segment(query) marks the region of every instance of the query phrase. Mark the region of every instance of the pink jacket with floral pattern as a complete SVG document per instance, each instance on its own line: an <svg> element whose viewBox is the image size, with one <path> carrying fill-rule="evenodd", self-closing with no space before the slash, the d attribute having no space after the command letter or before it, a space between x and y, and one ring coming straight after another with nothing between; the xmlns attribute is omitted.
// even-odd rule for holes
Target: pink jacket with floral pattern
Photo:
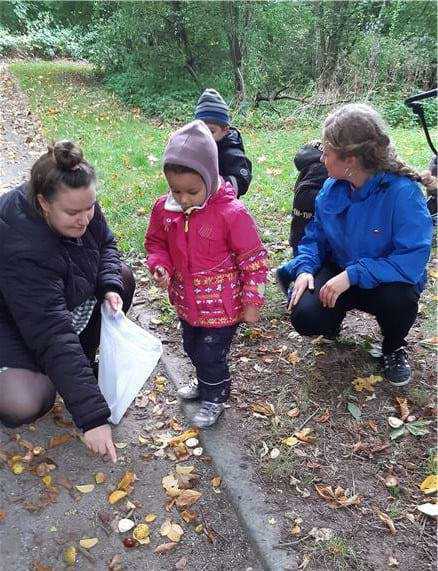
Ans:
<svg viewBox="0 0 438 571"><path fill-rule="evenodd" d="M267 253L259 237L255 222L243 204L237 199L230 183L222 181L220 188L208 199L203 207L186 214L165 208L167 195L160 197L154 206L145 239L145 246L148 256L147 264L152 273L158 265L164 267L170 274L169 297L180 318L192 325L212 328L228 326L240 322L244 305L263 306L267 269Z"/></svg>

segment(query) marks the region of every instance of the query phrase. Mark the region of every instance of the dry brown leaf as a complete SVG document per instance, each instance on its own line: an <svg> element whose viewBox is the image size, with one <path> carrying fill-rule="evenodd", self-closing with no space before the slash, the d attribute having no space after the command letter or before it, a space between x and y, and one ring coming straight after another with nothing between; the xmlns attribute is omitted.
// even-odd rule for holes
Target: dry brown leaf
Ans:
<svg viewBox="0 0 438 571"><path fill-rule="evenodd" d="M396 533L396 529L393 521L388 515L381 511L377 509L376 508L376 513L381 521L389 528L391 534L395 534Z"/></svg>
<svg viewBox="0 0 438 571"><path fill-rule="evenodd" d="M269 417L274 415L275 412L272 404L265 402L258 402L250 405L250 409L251 408L253 412Z"/></svg>
<svg viewBox="0 0 438 571"><path fill-rule="evenodd" d="M370 428L376 433L378 432L378 426L376 422L372 420L368 420L367 423Z"/></svg>
<svg viewBox="0 0 438 571"><path fill-rule="evenodd" d="M399 408L400 412L400 416L401 420L405 421L410 415L411 414L407 403L407 398L398 396L396 396L395 399Z"/></svg>
<svg viewBox="0 0 438 571"><path fill-rule="evenodd" d="M175 565L175 569L178 571L182 571L180 570L186 569L187 565L188 562L186 557L182 557L180 560L179 559Z"/></svg>
<svg viewBox="0 0 438 571"><path fill-rule="evenodd" d="M114 555L109 563L108 570L111 571L122 571L123 568L122 563L122 556L118 554Z"/></svg>
<svg viewBox="0 0 438 571"><path fill-rule="evenodd" d="M216 488L220 487L222 480L220 476L219 475L215 475L211 480L212 485L215 489Z"/></svg>
<svg viewBox="0 0 438 571"><path fill-rule="evenodd" d="M68 433L63 433L63 434L52 437L50 439L47 446L48 449L52 449L59 446L64 445L71 441L74 438Z"/></svg>
<svg viewBox="0 0 438 571"><path fill-rule="evenodd" d="M171 498L165 502L165 506L164 506L166 511L169 512L170 512L175 504L176 498L176 497L172 498Z"/></svg>
<svg viewBox="0 0 438 571"><path fill-rule="evenodd" d="M300 431L295 432L294 435L297 439L304 443L311 444L315 442L316 441L316 437L314 436L310 436L311 432L313 432L313 429L311 428L306 427Z"/></svg>
<svg viewBox="0 0 438 571"><path fill-rule="evenodd" d="M199 476L196 474L188 474L186 475L177 475L176 480L177 478L178 487L181 489L186 489L190 488L199 480Z"/></svg>
<svg viewBox="0 0 438 571"><path fill-rule="evenodd" d="M154 553L158 555L166 554L173 550L177 545L177 543L175 542L171 542L169 543L161 544L155 548Z"/></svg>
<svg viewBox="0 0 438 571"><path fill-rule="evenodd" d="M4 511L0 511L0 522L4 521L4 520L6 516L6 512Z"/></svg>
<svg viewBox="0 0 438 571"><path fill-rule="evenodd" d="M288 417L294 418L298 417L300 414L300 409L295 407L296 408L293 408L286 413Z"/></svg>
<svg viewBox="0 0 438 571"><path fill-rule="evenodd" d="M304 553L303 560L299 566L297 568L303 570L307 568L311 560L310 556Z"/></svg>
<svg viewBox="0 0 438 571"><path fill-rule="evenodd" d="M182 490L180 494L177 498L175 503L177 507L184 508L188 507L192 505L199 500L202 494L195 490L188 489L186 490Z"/></svg>
<svg viewBox="0 0 438 571"><path fill-rule="evenodd" d="M326 485L315 485L315 488L318 494L329 503L332 507L337 508L341 508L361 504L362 498L356 494L351 496L346 494L346 492L343 488L338 485L334 491L333 490L332 486Z"/></svg>
<svg viewBox="0 0 438 571"><path fill-rule="evenodd" d="M94 476L96 484L102 484L108 481L108 477L105 473L101 472L97 472Z"/></svg>
<svg viewBox="0 0 438 571"><path fill-rule="evenodd" d="M328 421L330 419L331 413L329 409L326 409L323 414L317 417L316 416L316 421L320 423L324 423Z"/></svg>
<svg viewBox="0 0 438 571"><path fill-rule="evenodd" d="M183 520L187 523L192 523L196 521L197 519L197 513L189 510L185 510L180 513L180 514Z"/></svg>
<svg viewBox="0 0 438 571"><path fill-rule="evenodd" d="M130 471L127 471L119 482L116 489L128 492L130 488L134 483L136 479L136 477L134 473Z"/></svg>
<svg viewBox="0 0 438 571"><path fill-rule="evenodd" d="M108 500L111 505L115 504L123 498L127 496L127 492L126 492L122 490L115 490L108 496Z"/></svg>
<svg viewBox="0 0 438 571"><path fill-rule="evenodd" d="M185 466L178 464L177 463L175 470L178 475L186 475L191 474L194 470L194 466Z"/></svg>
<svg viewBox="0 0 438 571"><path fill-rule="evenodd" d="M34 561L32 564L32 571L53 571L53 568L38 561Z"/></svg>
<svg viewBox="0 0 438 571"><path fill-rule="evenodd" d="M73 488L73 484L66 477L62 475L58 475L56 478L56 483L60 486L68 490L70 490Z"/></svg>
<svg viewBox="0 0 438 571"><path fill-rule="evenodd" d="M287 361L294 366L301 361L301 359L296 351L292 351L294 352L289 353L287 357Z"/></svg>

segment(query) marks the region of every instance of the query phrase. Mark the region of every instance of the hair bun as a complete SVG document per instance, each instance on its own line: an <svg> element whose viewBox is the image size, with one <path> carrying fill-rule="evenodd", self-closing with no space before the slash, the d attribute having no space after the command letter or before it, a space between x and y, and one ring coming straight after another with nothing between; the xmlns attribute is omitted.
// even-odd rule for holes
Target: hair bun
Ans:
<svg viewBox="0 0 438 571"><path fill-rule="evenodd" d="M82 150L74 142L67 140L62 140L54 143L52 149L53 155L58 167L63 170L71 170L81 163L83 156Z"/></svg>

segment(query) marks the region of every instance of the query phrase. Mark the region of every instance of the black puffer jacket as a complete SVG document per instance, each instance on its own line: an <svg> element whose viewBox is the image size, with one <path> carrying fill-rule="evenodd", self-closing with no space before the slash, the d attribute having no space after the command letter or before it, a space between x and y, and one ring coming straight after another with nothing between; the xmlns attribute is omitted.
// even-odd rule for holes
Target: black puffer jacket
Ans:
<svg viewBox="0 0 438 571"><path fill-rule="evenodd" d="M238 197L244 195L248 190L252 177L252 162L246 157L242 139L238 130L232 127L227 134L217 143L218 149L219 172L221 176L232 184L235 189L237 185L237 193Z"/></svg>
<svg viewBox="0 0 438 571"><path fill-rule="evenodd" d="M294 196L292 210L292 219L289 242L290 246L292 246L295 254L296 249L304 234L306 226L314 214L315 206L315 198L328 176L326 168L320 161L322 154L321 150L311 144L307 144L300 149L295 157L294 162L299 174L294 187Z"/></svg>
<svg viewBox="0 0 438 571"><path fill-rule="evenodd" d="M95 209L95 214L83 237L79 240L64 238L53 232L42 218L34 214L26 198L26 186L22 185L0 197L0 367L24 368L43 372L48 375L63 398L77 427L87 430L105 423L110 414L107 404L98 387L96 378L84 353L78 336L73 330L70 312L93 294L101 299L108 290L122 293L121 264L113 236L98 205Z"/></svg>

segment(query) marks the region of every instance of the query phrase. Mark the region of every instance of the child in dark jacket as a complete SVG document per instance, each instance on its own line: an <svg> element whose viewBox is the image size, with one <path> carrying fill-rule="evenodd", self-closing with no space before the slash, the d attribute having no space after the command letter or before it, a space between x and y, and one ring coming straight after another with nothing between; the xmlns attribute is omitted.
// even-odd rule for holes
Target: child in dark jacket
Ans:
<svg viewBox="0 0 438 571"><path fill-rule="evenodd" d="M295 183L292 213L292 218L289 243L293 250L293 255L296 256L298 245L304 235L305 229L313 215L315 210L315 200L316 196L322 187L328 175L325 165L320 161L322 153L322 145L318 140L305 145L299 150L294 159L295 166L300 173Z"/></svg>
<svg viewBox="0 0 438 571"><path fill-rule="evenodd" d="M219 93L213 89L206 89L199 98L195 111L195 118L203 121L209 128L217 144L218 150L219 173L225 181L230 182L237 194L238 198L246 193L249 187L252 177L252 163L245 155L244 145L239 131L235 128L230 126L230 122L229 107Z"/></svg>

